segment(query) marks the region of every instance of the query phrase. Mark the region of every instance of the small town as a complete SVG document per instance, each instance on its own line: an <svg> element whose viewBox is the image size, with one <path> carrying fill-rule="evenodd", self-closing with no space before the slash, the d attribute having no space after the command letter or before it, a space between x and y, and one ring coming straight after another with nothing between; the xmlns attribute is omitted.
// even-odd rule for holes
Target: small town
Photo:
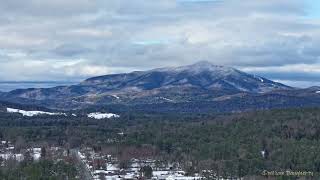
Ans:
<svg viewBox="0 0 320 180"><path fill-rule="evenodd" d="M167 180L192 180L203 179L199 174L195 174L195 176L186 176L186 173L178 167L176 167L172 164L164 164L152 159L132 159L126 162L121 162L115 157L106 154L96 153L90 148L86 148L78 151L78 156L82 162L91 174L95 180L120 180L124 179L128 180L135 179L144 179Z"/></svg>
<svg viewBox="0 0 320 180"><path fill-rule="evenodd" d="M185 171L184 171L176 164L165 164L153 159L137 159L133 158L128 161L122 161L111 155L99 152L95 152L93 148L87 147L80 149L68 149L61 147L46 147L18 148L15 147L12 142L6 140L2 140L0 146L0 166L2 167L6 166L10 163L20 163L28 160L32 162L36 162L45 158L53 160L56 162L63 161L73 161L76 165L79 172L75 179L102 180L124 180L143 179L166 180L193 180L204 179L198 173L193 176L187 176Z"/></svg>

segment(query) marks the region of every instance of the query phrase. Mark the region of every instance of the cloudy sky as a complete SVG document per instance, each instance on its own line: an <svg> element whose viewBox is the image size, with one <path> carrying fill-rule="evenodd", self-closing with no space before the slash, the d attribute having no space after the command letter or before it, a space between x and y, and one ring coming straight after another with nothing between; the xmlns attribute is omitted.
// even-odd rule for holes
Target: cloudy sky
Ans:
<svg viewBox="0 0 320 180"><path fill-rule="evenodd" d="M320 84L320 2L316 0L147 0L30 0L26 1L16 0L1 0L0 7L0 81L79 81L85 78L98 75L133 71L168 66L176 66L189 64L202 60L206 60L216 64L236 67L247 72L259 75L292 85L302 87Z"/></svg>

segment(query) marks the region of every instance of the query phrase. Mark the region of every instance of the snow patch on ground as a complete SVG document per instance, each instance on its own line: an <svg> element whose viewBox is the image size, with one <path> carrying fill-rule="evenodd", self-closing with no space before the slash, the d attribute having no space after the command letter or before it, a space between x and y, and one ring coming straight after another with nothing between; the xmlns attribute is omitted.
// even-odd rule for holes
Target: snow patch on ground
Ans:
<svg viewBox="0 0 320 180"><path fill-rule="evenodd" d="M19 113L25 116L31 117L39 115L51 115L56 116L60 115L69 116L65 113L56 113L40 111L28 111L17 109L11 108L7 108L7 112L10 113ZM95 112L93 113L87 114L87 117L97 119L104 119L109 118L107 119L114 118L119 118L120 116L116 114L111 113L107 113ZM74 113L70 115L77 118L77 114L74 114Z"/></svg>
<svg viewBox="0 0 320 180"><path fill-rule="evenodd" d="M100 119L104 119L109 118L107 119L112 118L119 118L120 116L116 114L111 113L107 113L93 112L95 113L91 113L87 115L89 118Z"/></svg>
<svg viewBox="0 0 320 180"><path fill-rule="evenodd" d="M173 102L173 100L163 97L161 97L159 98L167 101Z"/></svg>
<svg viewBox="0 0 320 180"><path fill-rule="evenodd" d="M253 74L254 78L255 78L259 80L259 81L263 83L264 81L264 79L258 76L254 75Z"/></svg>
<svg viewBox="0 0 320 180"><path fill-rule="evenodd" d="M116 95L113 95L111 96L117 99L120 99L120 97Z"/></svg>
<svg viewBox="0 0 320 180"><path fill-rule="evenodd" d="M320 91L316 91L315 93L320 94Z"/></svg>
<svg viewBox="0 0 320 180"><path fill-rule="evenodd" d="M41 148L33 148L32 151L32 156L34 160L38 161L41 157Z"/></svg>
<svg viewBox="0 0 320 180"><path fill-rule="evenodd" d="M9 152L7 153L0 154L0 158L4 159L5 160L13 159L19 162L20 162L24 160L24 156L21 154L14 154Z"/></svg>
<svg viewBox="0 0 320 180"><path fill-rule="evenodd" d="M264 81L262 78L258 77L258 78L261 82L265 82Z"/></svg>
<svg viewBox="0 0 320 180"><path fill-rule="evenodd" d="M22 110L11 108L7 108L7 112L10 113L19 113L23 115L24 116L33 117L31 116L44 115L63 115L67 116L66 115L65 113L55 113L40 111L28 111Z"/></svg>

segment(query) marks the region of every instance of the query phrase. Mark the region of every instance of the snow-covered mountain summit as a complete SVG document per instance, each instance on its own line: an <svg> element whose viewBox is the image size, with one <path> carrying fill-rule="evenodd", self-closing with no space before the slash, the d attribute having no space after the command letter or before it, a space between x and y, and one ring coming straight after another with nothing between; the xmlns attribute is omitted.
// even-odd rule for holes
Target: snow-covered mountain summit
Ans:
<svg viewBox="0 0 320 180"><path fill-rule="evenodd" d="M176 87L178 88L182 86L185 87L187 86L210 90L226 90L241 91L259 93L275 90L291 89L287 86L261 77L251 75L233 68L229 67L214 65L206 61L202 61L195 64L177 67L170 67L155 69L147 71L134 72L126 74L109 75L91 78L81 84L86 85L107 86L112 89L131 89L150 90L159 88Z"/></svg>
<svg viewBox="0 0 320 180"><path fill-rule="evenodd" d="M225 75L239 72L235 69L230 67L215 65L207 61L201 61L194 64L183 66L177 67L161 68L152 70L150 71L169 72L175 73L182 72L186 72L196 74L201 73L206 71L211 72L215 74Z"/></svg>

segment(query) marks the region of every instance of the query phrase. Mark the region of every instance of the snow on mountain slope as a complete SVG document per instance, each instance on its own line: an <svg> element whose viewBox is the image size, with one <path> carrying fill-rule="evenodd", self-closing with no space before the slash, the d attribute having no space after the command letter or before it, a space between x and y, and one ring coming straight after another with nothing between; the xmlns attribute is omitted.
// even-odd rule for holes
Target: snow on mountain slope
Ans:
<svg viewBox="0 0 320 180"><path fill-rule="evenodd" d="M134 72L126 74L119 74L96 77L88 79L81 83L81 85L101 87L102 88L110 90L116 90L116 92L121 92L125 89L131 88L135 88L141 91L146 90L151 90L160 88L175 87L179 88L183 86L189 86L212 90L227 90L242 91L256 93L262 93L274 90L291 89L291 87L257 76L248 74L233 68L229 67L214 65L206 61L203 61L190 65L178 67L160 68L147 71Z"/></svg>
<svg viewBox="0 0 320 180"><path fill-rule="evenodd" d="M22 110L11 108L7 108L7 112L10 113L19 113L23 115L24 116L33 117L31 116L44 115L62 115L66 116L66 114L64 113L55 113L40 111L28 111Z"/></svg>
<svg viewBox="0 0 320 180"><path fill-rule="evenodd" d="M7 108L7 112L10 113L18 113L24 115L22 116L34 117L32 116L44 115L57 116L62 115L67 116L67 114L65 113L56 113L40 111L29 111L17 109L11 108ZM87 117L97 119L102 119L119 118L120 116L116 114L110 113L105 113L95 112L87 115ZM77 115L73 113L73 114L70 115L77 118Z"/></svg>
<svg viewBox="0 0 320 180"><path fill-rule="evenodd" d="M115 118L119 118L120 116L116 114L111 113L107 113L93 112L95 113L91 113L87 115L89 118L100 119L104 119L108 118L106 119Z"/></svg>
<svg viewBox="0 0 320 180"><path fill-rule="evenodd" d="M173 72L177 73L182 72L187 72L192 74L194 74L192 75L201 73L205 71L213 72L215 75L219 75L223 76L233 74L237 74L238 72L236 69L229 67L214 65L206 61L200 61L200 62L190 65L182 66L178 67L160 68L148 71L169 72Z"/></svg>

